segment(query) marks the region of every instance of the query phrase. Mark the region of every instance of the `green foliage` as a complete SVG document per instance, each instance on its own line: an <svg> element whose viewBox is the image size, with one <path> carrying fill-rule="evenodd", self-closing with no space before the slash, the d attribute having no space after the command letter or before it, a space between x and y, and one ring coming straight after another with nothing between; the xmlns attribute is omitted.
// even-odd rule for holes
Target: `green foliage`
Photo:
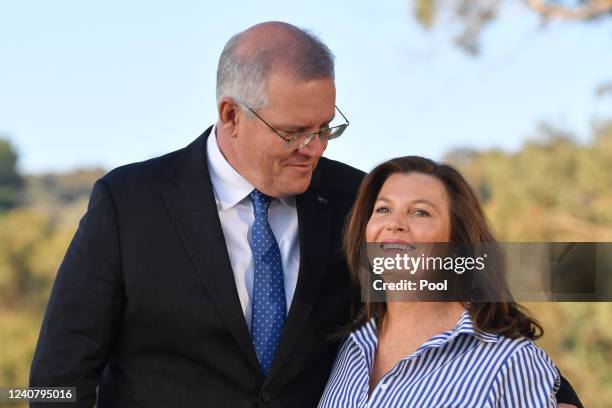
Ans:
<svg viewBox="0 0 612 408"><path fill-rule="evenodd" d="M612 319L612 307L610 303L534 303L526 305L544 326L545 334L538 342L541 347L545 349L565 377L569 379L586 407L597 407L606 408L612 406L612 370L610 366L612 359L612 329L609 324Z"/></svg>
<svg viewBox="0 0 612 408"><path fill-rule="evenodd" d="M36 308L44 307L57 269L62 259L68 243L74 232L74 226L54 226L49 216L36 210L25 208L20 208L11 211L0 220L0 306L11 308L21 307Z"/></svg>
<svg viewBox="0 0 612 408"><path fill-rule="evenodd" d="M2 336L0 336L0 348L2 355L0 359L0 383L3 386L23 386L27 384L29 366L35 347L41 320L41 317L29 312L19 311L15 311L11 313L0 313L0 325L2 328Z"/></svg>
<svg viewBox="0 0 612 408"><path fill-rule="evenodd" d="M16 165L17 161L17 154L8 141L0 139L0 212L11 208L17 205L19 198L19 193L22 186L22 180L17 171Z"/></svg>
<svg viewBox="0 0 612 408"><path fill-rule="evenodd" d="M5 213L0 220L0 304L9 307L17 305L41 306L46 303L48 292L70 239L75 229L77 220L84 211L89 193L94 181L101 176L102 170L91 170L62 175L49 174L25 177L26 183L23 193L23 201L21 206Z"/></svg>
<svg viewBox="0 0 612 408"><path fill-rule="evenodd" d="M612 241L612 149L612 124L607 123L595 127L592 143L580 144L569 135L550 127L541 126L537 135L517 153L506 153L494 150L470 154L467 159L463 151L449 153L445 160L456 166L472 185L482 201L499 238L508 241Z"/></svg>
<svg viewBox="0 0 612 408"><path fill-rule="evenodd" d="M73 172L65 174L58 174L50 173L26 177L27 188L24 192L24 205L45 208L53 207L59 211L66 206L88 197L92 186L92 180L99 178L104 174L104 170L100 169L91 169L89 170L77 170Z"/></svg>
<svg viewBox="0 0 612 408"><path fill-rule="evenodd" d="M9 211L0 214L0 386L13 386L22 387L27 385L31 360L35 347L42 317L57 270L76 228L79 217L84 213L88 196L94 181L101 176L102 170L81 171L66 175L27 176L22 205ZM27 405L10 404L15 408Z"/></svg>

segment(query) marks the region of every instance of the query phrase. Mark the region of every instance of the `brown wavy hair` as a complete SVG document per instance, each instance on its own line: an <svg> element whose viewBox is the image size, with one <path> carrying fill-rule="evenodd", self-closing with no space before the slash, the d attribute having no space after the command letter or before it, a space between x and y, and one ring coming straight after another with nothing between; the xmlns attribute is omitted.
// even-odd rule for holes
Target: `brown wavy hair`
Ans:
<svg viewBox="0 0 612 408"><path fill-rule="evenodd" d="M348 216L343 242L349 268L354 284L360 285L359 274L360 268L365 257L365 234L366 226L372 214L376 199L385 181L393 174L419 173L435 177L445 186L449 199L451 232L450 243L487 243L488 252L488 271L495 274L488 279L488 290L500 299L510 299L506 302L471 301L463 303L469 314L477 330L498 334L512 338L523 336L530 339L537 339L543 335L543 328L534 318L530 317L527 310L512 300L505 278L506 273L503 254L497 243L479 202L470 186L458 171L446 164L440 164L420 156L407 156L392 159L379 165L367 175L360 185L356 200ZM383 302L369 302L365 301L354 315L353 321L341 331L345 334L360 327L374 316L377 326L381 328L387 305Z"/></svg>

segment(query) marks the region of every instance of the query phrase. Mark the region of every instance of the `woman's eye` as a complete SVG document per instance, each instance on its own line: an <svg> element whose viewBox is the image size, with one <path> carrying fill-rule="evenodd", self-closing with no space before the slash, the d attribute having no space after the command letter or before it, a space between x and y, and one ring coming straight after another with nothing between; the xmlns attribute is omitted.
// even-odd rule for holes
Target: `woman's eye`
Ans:
<svg viewBox="0 0 612 408"><path fill-rule="evenodd" d="M390 210L386 207L382 206L381 207L377 207L375 210L375 213L386 213Z"/></svg>
<svg viewBox="0 0 612 408"><path fill-rule="evenodd" d="M425 210L419 209L417 209L413 211L413 214L418 217L427 217L431 214Z"/></svg>

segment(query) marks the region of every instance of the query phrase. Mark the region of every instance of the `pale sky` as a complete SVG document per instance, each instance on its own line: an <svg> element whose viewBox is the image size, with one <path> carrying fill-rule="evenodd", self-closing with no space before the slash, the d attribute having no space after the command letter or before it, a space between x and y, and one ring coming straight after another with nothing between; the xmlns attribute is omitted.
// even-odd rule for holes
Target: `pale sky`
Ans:
<svg viewBox="0 0 612 408"><path fill-rule="evenodd" d="M504 9L499 20L484 32L482 56L471 59L453 46L444 27L430 34L422 30L411 17L412 1L387 0L379 2L364 0L291 2L283 1L235 1L226 5L200 1L37 1L22 0L0 3L0 135L9 138L20 154L19 168L26 172L61 171L82 167L100 166L109 169L126 163L143 160L183 147L216 121L215 74L219 54L230 36L254 24L269 20L281 20L309 29L321 37L336 55L337 103L352 123L343 137L330 143L325 155L365 170L390 157L415 153L439 160L446 151L457 147L518 149L542 121L573 131L585 140L594 119L612 117L612 100L595 97L595 86L612 80L612 19L592 24L552 24L542 28L539 19L518 3Z"/></svg>

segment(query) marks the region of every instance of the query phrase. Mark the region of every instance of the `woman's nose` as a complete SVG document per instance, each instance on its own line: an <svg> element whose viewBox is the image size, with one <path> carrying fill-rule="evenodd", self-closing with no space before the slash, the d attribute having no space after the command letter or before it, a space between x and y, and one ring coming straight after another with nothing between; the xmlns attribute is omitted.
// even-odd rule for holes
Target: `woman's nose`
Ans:
<svg viewBox="0 0 612 408"><path fill-rule="evenodd" d="M388 230L394 232L406 232L408 228L406 223L400 222L396 220L390 220L385 227Z"/></svg>

